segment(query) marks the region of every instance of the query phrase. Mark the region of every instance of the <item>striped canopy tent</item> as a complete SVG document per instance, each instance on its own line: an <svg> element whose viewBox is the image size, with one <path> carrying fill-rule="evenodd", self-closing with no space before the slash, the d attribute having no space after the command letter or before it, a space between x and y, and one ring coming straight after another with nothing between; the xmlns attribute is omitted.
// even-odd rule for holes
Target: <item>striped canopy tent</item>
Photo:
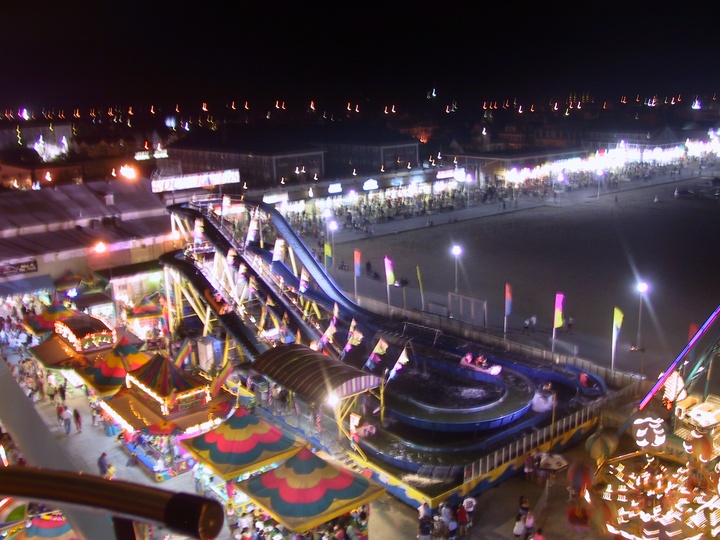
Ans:
<svg viewBox="0 0 720 540"><path fill-rule="evenodd" d="M78 313L72 309L59 302L54 302L40 313L27 318L24 325L27 329L35 335L39 336L53 332L55 322L64 320L73 316L78 315Z"/></svg>
<svg viewBox="0 0 720 540"><path fill-rule="evenodd" d="M58 278L54 282L54 284L56 291L62 292L70 290L74 288L78 288L85 278L81 275L76 274L72 270L68 269Z"/></svg>
<svg viewBox="0 0 720 540"><path fill-rule="evenodd" d="M82 540L82 537L76 533L66 519L59 514L54 514L32 517L30 524L15 534L7 536L7 540Z"/></svg>
<svg viewBox="0 0 720 540"><path fill-rule="evenodd" d="M195 459L211 469L221 478L228 481L247 473L256 471L264 466L287 459L301 449L305 444L292 435L285 433L278 428L252 414L243 407L238 407L231 417L214 429L200 436L184 440L181 444Z"/></svg>
<svg viewBox="0 0 720 540"><path fill-rule="evenodd" d="M150 360L140 367L129 372L129 375L151 391L160 398L166 399L174 395L208 385L207 381L190 375L185 372L174 364L170 359L160 354L155 354Z"/></svg>
<svg viewBox="0 0 720 540"><path fill-rule="evenodd" d="M259 355L252 364L252 369L294 393L309 404L323 405L332 397L337 399L337 405L333 407L339 434L343 434L349 439L353 438L345 426L345 421L355 406L359 395L381 386L381 378L329 357L306 346L298 344L284 344L271 349Z"/></svg>
<svg viewBox="0 0 720 540"><path fill-rule="evenodd" d="M252 365L252 369L290 390L309 403L324 403L333 392L340 401L356 396L366 391L379 387L381 383L380 377L360 370L324 355L306 346L297 344L284 344L269 350L258 356Z"/></svg>
<svg viewBox="0 0 720 540"><path fill-rule="evenodd" d="M152 358L152 354L140 351L135 345L131 344L129 339L123 337L114 348L93 364L77 371L79 376L101 397L105 398L116 393L125 383L127 373L138 369L147 363Z"/></svg>
<svg viewBox="0 0 720 540"><path fill-rule="evenodd" d="M293 532L304 533L345 514L362 505L367 504L382 495L386 491L367 478L355 472L325 461L306 448L302 449L276 468L252 477L236 484L251 500L269 513L275 520Z"/></svg>
<svg viewBox="0 0 720 540"><path fill-rule="evenodd" d="M153 299L153 295L146 295L138 303L128 310L126 314L127 318L131 320L144 319L156 319L163 316L163 308L160 303Z"/></svg>

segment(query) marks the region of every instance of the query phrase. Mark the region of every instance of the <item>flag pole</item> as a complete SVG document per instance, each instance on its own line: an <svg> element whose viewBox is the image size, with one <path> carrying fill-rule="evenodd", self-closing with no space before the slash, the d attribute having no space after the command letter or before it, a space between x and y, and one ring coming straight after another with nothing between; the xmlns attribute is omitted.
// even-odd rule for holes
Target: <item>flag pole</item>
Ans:
<svg viewBox="0 0 720 540"><path fill-rule="evenodd" d="M417 274L421 300L421 310L424 311L425 309L424 295L420 269L419 265L416 265L416 270Z"/></svg>
<svg viewBox="0 0 720 540"><path fill-rule="evenodd" d="M612 331L612 335L611 340L612 340L611 361L611 371L615 371L614 370L616 351L616 346L617 342L615 322L613 321Z"/></svg>

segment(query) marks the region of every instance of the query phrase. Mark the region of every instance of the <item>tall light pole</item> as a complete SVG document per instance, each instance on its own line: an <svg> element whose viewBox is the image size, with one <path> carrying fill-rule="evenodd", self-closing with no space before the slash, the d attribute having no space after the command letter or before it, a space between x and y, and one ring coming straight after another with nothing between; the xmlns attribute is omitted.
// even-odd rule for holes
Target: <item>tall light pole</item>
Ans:
<svg viewBox="0 0 720 540"><path fill-rule="evenodd" d="M638 324L636 343L636 346L638 350L642 348L641 339L642 312L644 297L645 293L649 290L649 286L647 282L642 281L637 283L637 290L639 293L639 301Z"/></svg>
<svg viewBox="0 0 720 540"><path fill-rule="evenodd" d="M338 224L336 220L331 220L328 225L331 236L331 261L333 265L337 266L335 258L334 259L335 253L335 242L334 240L335 236L335 232L338 228Z"/></svg>
<svg viewBox="0 0 720 540"><path fill-rule="evenodd" d="M458 245L453 245L451 252L455 259L455 293L458 293L458 259L462 253L462 247Z"/></svg>

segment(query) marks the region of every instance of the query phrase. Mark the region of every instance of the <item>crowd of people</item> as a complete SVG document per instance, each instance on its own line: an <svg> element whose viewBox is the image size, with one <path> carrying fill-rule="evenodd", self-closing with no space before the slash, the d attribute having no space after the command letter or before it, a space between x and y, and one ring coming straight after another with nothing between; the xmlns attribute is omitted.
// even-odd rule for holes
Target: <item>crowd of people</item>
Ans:
<svg viewBox="0 0 720 540"><path fill-rule="evenodd" d="M447 503L441 503L435 515L426 501L418 509L419 517L417 540L457 540L467 536L473 523L473 518L477 502L474 496L468 494L461 503L453 506Z"/></svg>

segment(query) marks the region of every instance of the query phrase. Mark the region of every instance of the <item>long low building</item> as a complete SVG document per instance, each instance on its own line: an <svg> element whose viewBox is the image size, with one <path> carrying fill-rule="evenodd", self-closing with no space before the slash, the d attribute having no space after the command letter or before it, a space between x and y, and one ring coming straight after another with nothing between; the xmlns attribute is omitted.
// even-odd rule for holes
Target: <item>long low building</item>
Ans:
<svg viewBox="0 0 720 540"><path fill-rule="evenodd" d="M140 179L131 182L123 180L90 182L74 185L65 185L34 191L5 191L0 198L0 297L54 288L55 281L69 273L87 277L98 271L156 260L163 253L180 247L171 233L171 223L161 198L151 190L150 180Z"/></svg>

